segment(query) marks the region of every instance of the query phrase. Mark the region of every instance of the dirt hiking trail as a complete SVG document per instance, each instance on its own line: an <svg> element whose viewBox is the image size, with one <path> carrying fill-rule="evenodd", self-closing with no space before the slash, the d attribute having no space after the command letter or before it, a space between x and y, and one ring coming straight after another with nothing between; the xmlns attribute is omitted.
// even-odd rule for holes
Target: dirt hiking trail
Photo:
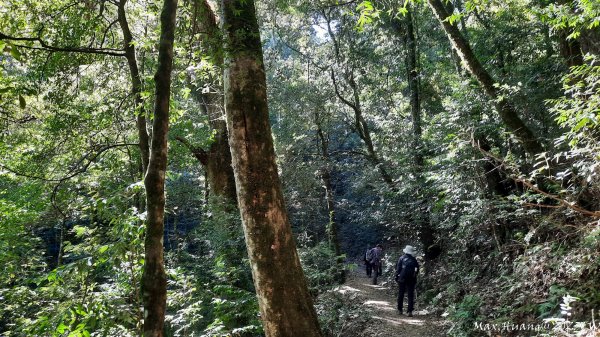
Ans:
<svg viewBox="0 0 600 337"><path fill-rule="evenodd" d="M348 273L346 282L336 290L342 293L356 293L364 306L365 312L370 312L371 319L367 320L366 327L360 336L342 336L345 337L419 337L436 336L434 337L446 336L446 332L450 326L441 318L431 314L421 308L421 303L417 300L413 317L409 317L405 314L399 315L397 309L397 286L392 289L390 284L381 284L384 280L382 276L376 285L372 285L372 280L365 275L364 268L359 268ZM406 297L404 303L406 312Z"/></svg>

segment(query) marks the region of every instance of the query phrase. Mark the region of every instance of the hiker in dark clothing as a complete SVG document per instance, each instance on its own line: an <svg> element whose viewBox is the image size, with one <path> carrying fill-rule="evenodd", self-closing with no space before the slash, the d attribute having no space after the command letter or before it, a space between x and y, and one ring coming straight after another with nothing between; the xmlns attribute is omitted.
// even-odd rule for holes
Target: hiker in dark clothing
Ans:
<svg viewBox="0 0 600 337"><path fill-rule="evenodd" d="M372 268L373 281L372 282L373 285L377 284L377 279L382 273L382 266L383 248L381 244L379 244L373 248L369 251L370 255L371 256L370 261Z"/></svg>
<svg viewBox="0 0 600 337"><path fill-rule="evenodd" d="M414 309L414 293L417 279L417 275L419 271L419 265L415 257L414 258L415 252L414 247L407 245L403 251L405 254L399 258L396 267L396 275L395 280L399 283L398 306L399 314L403 315L403 304L404 294L407 293L408 301L408 306L407 311L409 317L412 317L412 313Z"/></svg>
<svg viewBox="0 0 600 337"><path fill-rule="evenodd" d="M364 256L364 260L366 271L366 276L370 278L372 274L372 266L370 261L371 259L371 248L367 248L367 249Z"/></svg>

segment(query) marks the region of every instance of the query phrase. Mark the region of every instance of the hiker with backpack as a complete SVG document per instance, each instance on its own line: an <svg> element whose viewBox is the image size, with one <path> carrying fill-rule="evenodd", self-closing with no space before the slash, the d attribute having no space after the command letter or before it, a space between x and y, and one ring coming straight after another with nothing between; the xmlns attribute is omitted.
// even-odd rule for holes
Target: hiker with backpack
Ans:
<svg viewBox="0 0 600 337"><path fill-rule="evenodd" d="M405 293L407 293L408 301L408 305L407 312L409 317L413 317L415 291L417 276L419 269L419 265L415 257L415 251L414 247L407 245L402 252L406 253L400 257L396 266L396 274L395 279L399 286L398 303L398 311L401 316L403 313L403 302Z"/></svg>
<svg viewBox="0 0 600 337"><path fill-rule="evenodd" d="M372 266L370 261L372 256L371 253L371 248L367 248L367 249L364 256L364 262L366 270L366 274L368 278L371 278L372 272ZM370 247L370 246L371 245L367 246Z"/></svg>
<svg viewBox="0 0 600 337"><path fill-rule="evenodd" d="M377 279L382 273L382 266L383 248L381 244L377 244L376 247L372 248L369 252L370 260L369 260L371 265L373 278L372 284L375 285L377 284Z"/></svg>

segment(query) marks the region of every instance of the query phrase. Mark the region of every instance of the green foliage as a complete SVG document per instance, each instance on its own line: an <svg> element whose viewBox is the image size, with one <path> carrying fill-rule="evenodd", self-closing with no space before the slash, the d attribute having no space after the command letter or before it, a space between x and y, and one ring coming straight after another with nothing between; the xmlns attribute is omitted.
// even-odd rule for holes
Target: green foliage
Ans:
<svg viewBox="0 0 600 337"><path fill-rule="evenodd" d="M549 289L549 294L547 300L538 306L538 311L541 318L546 318L556 313L556 310L559 306L563 296L567 293L566 289L556 285L552 285Z"/></svg>
<svg viewBox="0 0 600 337"><path fill-rule="evenodd" d="M466 295L462 300L449 310L449 317L451 321L455 322L455 324L448 332L450 336L470 336L471 330L475 326L474 322L480 322L482 317L479 312L482 301L477 295Z"/></svg>
<svg viewBox="0 0 600 337"><path fill-rule="evenodd" d="M204 336L259 336L263 332L258 313L258 304L251 279L249 262L246 256L240 220L235 208L224 199L213 196L209 199L209 203L200 207L208 211L202 215L201 223L175 245L178 247L167 255L168 264L177 267L170 269L167 322L168 329L173 336L187 336L193 333L200 333ZM180 205L187 201L181 197L189 186L184 177L180 177L171 183L172 191L180 191L179 198L173 201ZM188 205L186 210L181 210L181 215L187 217L193 215L186 212L199 212ZM179 207L172 203L170 207Z"/></svg>
<svg viewBox="0 0 600 337"><path fill-rule="evenodd" d="M262 334L262 325L258 316L258 302L254 293L246 290L227 285L222 285L216 284L212 290L213 294L212 304L214 308L214 312L215 318L205 330L207 336L223 336L231 334L238 336L257 336Z"/></svg>
<svg viewBox="0 0 600 337"><path fill-rule="evenodd" d="M561 300L575 319L587 319L586 313L600 304L600 228L580 211L597 212L600 208L598 125L600 120L598 55L587 54L582 65L566 69L558 45L562 38L593 42L600 24L598 1L586 0L558 3L523 0L454 2L449 22L460 27L483 66L494 76L502 100L514 106L536 135L547 143L548 153L535 159L526 156L476 82L466 76L428 8L419 1L383 1L349 2L280 1L260 3L272 125L287 205L300 248L299 254L327 336L361 334L366 321L358 298L334 290L344 269L341 260L360 257L367 246L381 242L385 246L422 245L424 224L431 226L440 256L426 261L427 278L422 278L423 297L456 324L451 335L469 335L476 319L489 318L499 322L560 316ZM122 39L113 2L19 1L2 2L0 31L21 40L0 40L0 267L0 334L8 336L139 336L141 320L139 282L143 266L144 198L135 120L141 109L133 104L125 59L90 53L47 51L36 38L53 47L121 50ZM263 334L236 206L206 195L202 166L178 142L170 141L165 242L168 280L167 333L171 336L257 336ZM205 150L215 141L201 93L222 93L220 57L206 55L206 34L196 16L195 1L180 5L172 99L172 137L181 136ZM158 30L157 3L143 1L126 4L142 78L143 108L151 111ZM392 20L403 20L409 5L417 38L422 135L417 149L414 142L403 30L393 30ZM353 107L339 97L359 103L380 163L374 164L361 138ZM334 199L333 214L324 201L323 172L330 172ZM326 234L335 219L343 254L337 257ZM396 184L393 189L382 182L377 165L387 166ZM485 158L476 147L484 144L503 163ZM514 182L527 177L547 195ZM414 161L416 153L425 158L419 168ZM496 190L490 177L499 171ZM575 302L564 300L567 293L579 299ZM387 271L395 261L387 259Z"/></svg>
<svg viewBox="0 0 600 337"><path fill-rule="evenodd" d="M357 21L357 30L362 32L364 30L364 26L370 24L379 16L379 12L373 5L370 1L363 1L359 3L356 9L359 11L360 15Z"/></svg>
<svg viewBox="0 0 600 337"><path fill-rule="evenodd" d="M319 296L315 304L324 336L331 337L349 335L360 335L365 332L367 322L371 319L370 315L365 314L366 309L362 300L357 293L340 291L340 288L327 291Z"/></svg>
<svg viewBox="0 0 600 337"><path fill-rule="evenodd" d="M567 141L570 146L574 148L582 148L590 146L594 146L596 142L594 138L597 131L597 127L600 123L600 102L597 97L600 97L600 68L597 56L588 55L586 59L586 63L580 66L575 66L571 68L569 73L563 79L563 87L566 95L558 99L547 101L555 115L557 123L571 131L561 137L560 141ZM589 151L595 151L592 147Z"/></svg>
<svg viewBox="0 0 600 337"><path fill-rule="evenodd" d="M339 262L345 260L345 256L336 256L335 252L329 244L324 241L320 241L313 247L304 246L299 249L299 254L311 293L316 294L323 292L338 284L340 278L340 274L345 272L346 265Z"/></svg>
<svg viewBox="0 0 600 337"><path fill-rule="evenodd" d="M540 16L541 20L550 24L554 30L559 31L564 29L568 34L567 39L576 39L580 37L582 33L588 30L597 29L600 25L600 7L596 1L592 0L581 0L565 3L551 3L541 11Z"/></svg>

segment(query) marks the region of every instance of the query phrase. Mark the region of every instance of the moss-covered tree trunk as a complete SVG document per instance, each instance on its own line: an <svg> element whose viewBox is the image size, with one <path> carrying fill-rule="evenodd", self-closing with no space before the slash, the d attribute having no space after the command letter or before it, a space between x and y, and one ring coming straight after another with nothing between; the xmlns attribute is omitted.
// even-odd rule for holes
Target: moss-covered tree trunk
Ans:
<svg viewBox="0 0 600 337"><path fill-rule="evenodd" d="M154 79L156 84L153 128L150 155L148 167L144 182L146 191L147 222L145 244L145 264L142 279L142 295L144 306L144 337L162 337L166 306L166 277L164 268L163 249L165 192L165 177L167 166L167 138L169 126L169 112L171 77L173 58L173 49L177 4L177 0L165 0L161 14L161 32L159 45L158 66Z"/></svg>
<svg viewBox="0 0 600 337"><path fill-rule="evenodd" d="M543 151L543 147L537 138L533 133L521 119L515 109L506 99L501 97L498 89L495 85L496 82L482 65L473 52L468 42L462 35L457 26L450 23L447 19L450 16L440 0L428 0L429 5L445 32L468 72L478 81L489 98L493 101L501 119L506 126L519 140L526 152L533 154L537 154Z"/></svg>
<svg viewBox="0 0 600 337"><path fill-rule="evenodd" d="M236 205L237 201L233 171L231 164L231 155L228 142L227 129L224 113L224 105L222 91L222 74L218 75L204 75L204 83L198 84L191 81L190 85L194 98L199 104L203 112L208 118L209 124L213 132L213 141L206 151L195 147L182 138L176 138L184 143L201 163L205 170L210 193L218 199L230 205ZM193 34L200 34L199 44L203 56L209 56L215 66L221 70L223 66L223 56L222 35L214 12L207 0L194 0L194 17Z"/></svg>
<svg viewBox="0 0 600 337"><path fill-rule="evenodd" d="M201 104L204 113L208 116L210 125L214 134L214 139L207 152L205 167L210 190L212 194L228 204L235 205L237 202L234 177L228 140L227 127L224 114L224 102L221 90L223 81L221 75L215 75L208 78L209 84L204 91L196 90L196 98ZM214 12L207 0L196 0L197 6L197 17L198 27L201 32L201 50L210 57L216 67L223 69L223 47L222 35Z"/></svg>
<svg viewBox="0 0 600 337"><path fill-rule="evenodd" d="M211 193L215 196L222 197L227 204L236 205L237 201L234 176L232 165L231 153L229 148L227 128L225 120L221 120L213 126L214 134L214 141L211 145L208 152L208 159L206 167L207 176Z"/></svg>
<svg viewBox="0 0 600 337"><path fill-rule="evenodd" d="M266 85L261 44L254 3L250 0L222 0L223 24L227 45L224 77L226 114L238 199L252 272L265 333L268 337L283 336L322 336L313 304L300 263L288 218L278 174L268 111Z"/></svg>
<svg viewBox="0 0 600 337"><path fill-rule="evenodd" d="M338 236L338 225L335 218L335 200L332 181L331 180L331 162L329 156L328 140L321 126L318 114L315 114L315 123L317 127L317 134L321 147L321 155L324 161L323 165L320 169L320 176L325 192L325 198L328 214L329 223L327 229L328 241L336 255L340 255L340 246Z"/></svg>

